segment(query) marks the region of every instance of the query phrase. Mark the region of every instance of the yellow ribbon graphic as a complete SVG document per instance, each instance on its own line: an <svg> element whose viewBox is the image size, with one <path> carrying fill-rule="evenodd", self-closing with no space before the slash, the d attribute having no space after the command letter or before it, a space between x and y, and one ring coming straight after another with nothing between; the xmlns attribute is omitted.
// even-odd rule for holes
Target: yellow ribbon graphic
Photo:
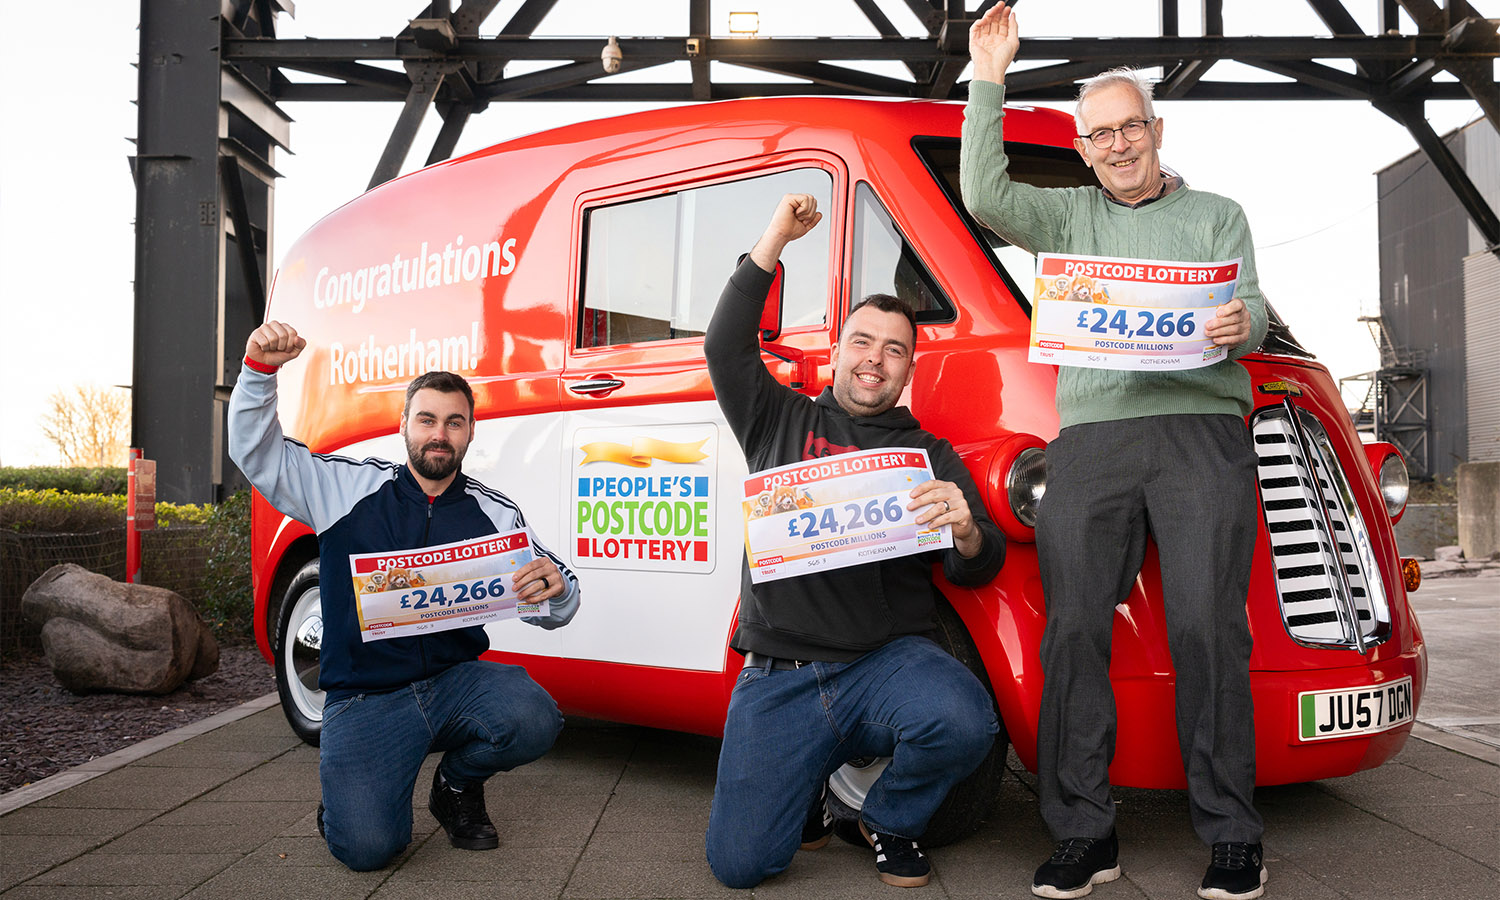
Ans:
<svg viewBox="0 0 1500 900"><path fill-rule="evenodd" d="M601 441L582 445L585 456L579 466L594 462L611 462L636 467L650 467L653 459L675 463L691 463L706 459L708 455L700 451L707 438L694 442L671 442L650 438L636 437L630 446L618 443Z"/></svg>

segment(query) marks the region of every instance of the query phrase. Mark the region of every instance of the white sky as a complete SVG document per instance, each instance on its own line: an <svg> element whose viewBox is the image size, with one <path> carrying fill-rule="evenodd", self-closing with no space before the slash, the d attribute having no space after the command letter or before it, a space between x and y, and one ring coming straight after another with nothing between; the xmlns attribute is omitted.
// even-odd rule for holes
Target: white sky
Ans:
<svg viewBox="0 0 1500 900"><path fill-rule="evenodd" d="M68 43L79 50L64 57L47 41L13 40L0 55L4 132L0 142L0 328L7 341L0 362L0 466L58 463L38 426L53 391L75 383L128 384L131 377L134 253L134 192L127 161L135 135L139 5L121 0L83 0L69 6ZM1375 346L1356 316L1378 312L1375 171L1417 149L1405 130L1363 102L1158 102L1166 127L1162 157L1195 187L1230 196L1244 205L1255 236L1262 287L1297 336L1338 377L1375 368ZM284 104L292 118L292 154L279 154L274 164L286 177L276 188L273 254L276 261L315 220L363 191L398 114L400 103ZM1156 35L1156 3L1085 0L1063 3L1030 0L1017 6L1023 37ZM678 35L688 33L686 0L631 3L561 0L537 32L554 35ZM296 19L281 18L281 37L368 37L394 34L425 6L424 0L299 0ZM759 9L762 35L875 34L851 0L714 0L710 22L714 33L726 33L729 9ZM634 111L642 104L498 103L469 121L455 155L559 124ZM1314 35L1326 32L1303 0L1227 0L1226 31L1230 34ZM1476 103L1452 101L1427 104L1428 121L1443 134L1479 115ZM420 167L437 133L439 116L430 112L403 171ZM908 35L920 32L901 0L878 0L887 15ZM1208 78L1279 80L1238 65L1220 64ZM1374 29L1375 1L1344 0L1367 32ZM494 34L521 2L503 0L480 33ZM1184 35L1198 31L1197 3L1181 2ZM644 80L687 80L685 63L668 75L649 70ZM1486 17L1500 15L1500 0L1470 0ZM900 78L902 69L872 64L867 68Z"/></svg>

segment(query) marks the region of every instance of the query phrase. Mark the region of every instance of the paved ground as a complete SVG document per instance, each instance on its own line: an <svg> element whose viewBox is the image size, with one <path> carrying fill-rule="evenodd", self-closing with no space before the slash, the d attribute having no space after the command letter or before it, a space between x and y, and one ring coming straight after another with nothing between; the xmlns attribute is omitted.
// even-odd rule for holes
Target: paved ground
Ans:
<svg viewBox="0 0 1500 900"><path fill-rule="evenodd" d="M715 882L703 861L702 845L717 749L713 740L623 726L573 724L546 759L490 782L489 808L504 838L500 851L473 854L451 849L423 807L416 810L417 838L399 863L377 873L350 873L330 857L314 830L317 752L294 739L272 697L0 797L0 889L7 898L419 898L712 898L738 895ZM1257 801L1267 820L1268 896L1276 898L1492 898L1500 889L1500 578L1431 580L1415 597L1432 659L1429 686L1415 734L1397 760L1356 777L1258 790ZM1034 782L1013 760L1000 814L975 837L933 853L935 881L909 898L1025 897L1032 869L1051 850L1035 808ZM1123 880L1096 889L1100 898L1191 898L1208 859L1188 826L1185 798L1181 792L1119 790ZM800 854L789 871L752 892L763 898L852 898L904 896L876 881L870 851L836 842L820 852Z"/></svg>

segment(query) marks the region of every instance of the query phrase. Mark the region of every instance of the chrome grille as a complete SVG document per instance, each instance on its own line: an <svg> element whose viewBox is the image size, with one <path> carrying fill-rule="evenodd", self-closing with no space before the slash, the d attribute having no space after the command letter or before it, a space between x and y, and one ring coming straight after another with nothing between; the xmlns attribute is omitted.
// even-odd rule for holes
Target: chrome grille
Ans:
<svg viewBox="0 0 1500 900"><path fill-rule="evenodd" d="M1271 545L1282 618L1290 637L1309 646L1333 646L1366 650L1390 637L1390 616L1379 572L1363 519L1325 429L1315 416L1288 403L1263 410L1252 419L1252 432L1258 459L1258 475L1263 512Z"/></svg>

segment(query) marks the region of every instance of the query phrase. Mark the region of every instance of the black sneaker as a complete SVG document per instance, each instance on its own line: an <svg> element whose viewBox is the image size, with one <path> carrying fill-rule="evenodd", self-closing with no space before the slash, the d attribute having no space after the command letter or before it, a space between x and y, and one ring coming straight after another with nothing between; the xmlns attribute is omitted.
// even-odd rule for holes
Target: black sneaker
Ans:
<svg viewBox="0 0 1500 900"><path fill-rule="evenodd" d="M1085 896L1092 891L1093 885L1114 881L1120 876L1121 870L1118 864L1118 841L1113 828L1106 838L1071 838L1058 842L1051 857L1036 872L1031 890L1035 896L1063 900Z"/></svg>
<svg viewBox="0 0 1500 900"><path fill-rule="evenodd" d="M449 835L450 843L456 848L470 850L486 850L498 847L499 841L497 832L486 812L482 784L475 784L461 791L450 788L439 772L435 770L428 809Z"/></svg>
<svg viewBox="0 0 1500 900"><path fill-rule="evenodd" d="M900 887L918 887L928 884L930 877L930 866L925 856L918 847L916 841L884 833L873 832L861 821L858 828L875 851L877 872L881 881L889 885Z"/></svg>
<svg viewBox="0 0 1500 900"><path fill-rule="evenodd" d="M817 850L827 845L833 832L834 819L827 806L825 786L809 809L802 831L800 850Z"/></svg>
<svg viewBox="0 0 1500 900"><path fill-rule="evenodd" d="M1268 871L1264 868L1262 847L1260 843L1222 842L1213 844L1211 862L1198 893L1199 897L1209 900L1249 900L1263 896L1263 886L1268 879Z"/></svg>

